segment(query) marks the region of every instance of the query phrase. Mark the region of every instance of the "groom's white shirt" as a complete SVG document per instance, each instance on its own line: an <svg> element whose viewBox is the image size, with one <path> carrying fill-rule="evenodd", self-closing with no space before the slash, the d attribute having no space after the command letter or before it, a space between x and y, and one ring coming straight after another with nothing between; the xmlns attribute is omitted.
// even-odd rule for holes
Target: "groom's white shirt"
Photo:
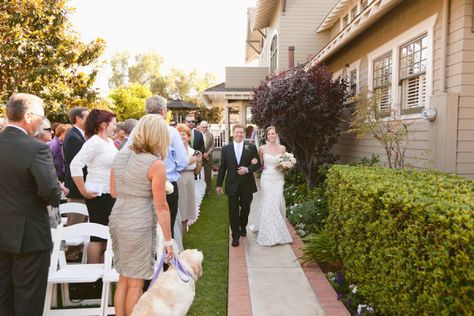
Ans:
<svg viewBox="0 0 474 316"><path fill-rule="evenodd" d="M237 164L240 164L240 160L242 155L243 141L240 142L240 143L234 142L233 141L234 150L236 157Z"/></svg>

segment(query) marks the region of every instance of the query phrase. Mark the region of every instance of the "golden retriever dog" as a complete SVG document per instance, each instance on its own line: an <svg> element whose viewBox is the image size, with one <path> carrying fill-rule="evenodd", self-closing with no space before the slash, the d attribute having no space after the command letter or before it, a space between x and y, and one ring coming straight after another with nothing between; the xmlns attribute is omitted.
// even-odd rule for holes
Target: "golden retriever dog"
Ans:
<svg viewBox="0 0 474 316"><path fill-rule="evenodd" d="M195 249L189 249L182 252L178 257L183 266L191 277L188 282L184 282L179 276L174 266L170 264L168 270L160 275L148 290L143 295L133 309L132 316L184 316L188 311L193 301L195 294L195 282L202 274L202 264L203 256L202 252Z"/></svg>

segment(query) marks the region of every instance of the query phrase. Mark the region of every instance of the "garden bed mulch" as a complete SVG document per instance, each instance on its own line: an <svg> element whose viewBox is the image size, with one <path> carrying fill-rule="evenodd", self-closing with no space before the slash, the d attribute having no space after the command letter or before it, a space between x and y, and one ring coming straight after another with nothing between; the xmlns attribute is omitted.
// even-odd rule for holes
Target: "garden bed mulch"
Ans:
<svg viewBox="0 0 474 316"><path fill-rule="evenodd" d="M286 224L289 229L293 239L293 243L291 245L293 251L298 259L307 278L327 316L338 316L351 315L347 309L341 301L337 300L337 294L321 269L317 263L304 263L298 258L301 258L303 254L302 249L304 244L303 242L292 225L286 219Z"/></svg>

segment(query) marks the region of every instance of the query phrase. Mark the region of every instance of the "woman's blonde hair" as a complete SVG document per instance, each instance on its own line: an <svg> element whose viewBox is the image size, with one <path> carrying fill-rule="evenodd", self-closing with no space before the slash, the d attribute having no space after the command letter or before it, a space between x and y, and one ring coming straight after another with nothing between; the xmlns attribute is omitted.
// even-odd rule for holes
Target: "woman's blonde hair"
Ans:
<svg viewBox="0 0 474 316"><path fill-rule="evenodd" d="M159 114L147 114L140 119L133 131L132 142L130 149L137 153L149 153L158 156L163 160L165 159L168 152L169 144L169 138L168 127L164 119Z"/></svg>

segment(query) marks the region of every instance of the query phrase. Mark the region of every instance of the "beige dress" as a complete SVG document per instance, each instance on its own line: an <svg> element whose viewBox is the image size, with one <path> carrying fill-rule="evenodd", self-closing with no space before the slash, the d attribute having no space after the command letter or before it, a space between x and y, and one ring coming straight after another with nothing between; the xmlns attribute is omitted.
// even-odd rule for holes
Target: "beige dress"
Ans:
<svg viewBox="0 0 474 316"><path fill-rule="evenodd" d="M114 254L115 268L120 274L130 278L151 279L153 275L156 249L156 217L153 205L151 183L147 176L148 169L154 161L159 159L155 156L147 153L137 154L126 147L117 154L113 166L116 182L117 198L109 219L109 226Z"/></svg>
<svg viewBox="0 0 474 316"><path fill-rule="evenodd" d="M196 163L191 164L181 172L181 176L177 182L178 188L179 197L178 202L178 208L181 220L182 221L188 220L192 220L196 219L196 213L195 190L195 183L194 170L196 167ZM195 151L195 150L188 145L187 149L189 157L192 157Z"/></svg>

